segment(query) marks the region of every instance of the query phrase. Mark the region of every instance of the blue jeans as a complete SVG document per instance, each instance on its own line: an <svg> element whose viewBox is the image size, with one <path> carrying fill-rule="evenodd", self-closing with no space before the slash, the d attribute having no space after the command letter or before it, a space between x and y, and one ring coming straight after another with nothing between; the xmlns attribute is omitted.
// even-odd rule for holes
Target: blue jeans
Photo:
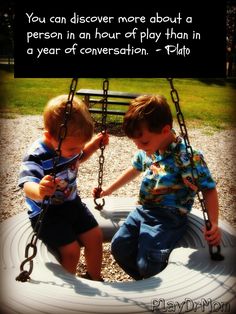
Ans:
<svg viewBox="0 0 236 314"><path fill-rule="evenodd" d="M111 250L115 259L121 268L128 274L136 280L147 278L155 275L163 270L167 264L169 255L179 239L184 235L187 225L187 214L181 214L178 209L168 209L158 208L148 209L138 205L137 208L130 213L123 224L114 236L111 243Z"/></svg>

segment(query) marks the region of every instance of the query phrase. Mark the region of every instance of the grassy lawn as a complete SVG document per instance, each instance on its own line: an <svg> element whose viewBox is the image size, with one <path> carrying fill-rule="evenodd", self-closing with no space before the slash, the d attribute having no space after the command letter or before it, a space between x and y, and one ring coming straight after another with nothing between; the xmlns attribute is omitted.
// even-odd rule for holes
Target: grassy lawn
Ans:
<svg viewBox="0 0 236 314"><path fill-rule="evenodd" d="M175 79L174 84L179 93L180 99L180 104L187 123L198 127L203 126L210 126L218 129L235 127L235 109L236 87L235 80L213 79ZM19 78L15 79L12 72L0 70L0 111L2 117L13 117L18 114L29 115L42 114L43 107L50 98L60 94L68 94L71 79L49 79L39 78L35 79ZM168 100L175 115L175 110L174 105L171 100L169 83L163 78L132 78L128 79L120 78L113 78L109 80L109 89L114 90L148 94L153 93L158 93L164 95ZM84 88L102 89L102 79L88 79L83 78L79 79L77 89ZM109 118L121 122L123 118L114 116Z"/></svg>

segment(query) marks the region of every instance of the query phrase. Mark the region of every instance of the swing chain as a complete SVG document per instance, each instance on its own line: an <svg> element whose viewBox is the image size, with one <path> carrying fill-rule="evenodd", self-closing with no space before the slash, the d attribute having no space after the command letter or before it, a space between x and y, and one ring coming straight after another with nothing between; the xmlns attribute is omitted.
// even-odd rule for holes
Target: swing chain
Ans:
<svg viewBox="0 0 236 314"><path fill-rule="evenodd" d="M60 127L58 135L58 146L56 150L55 151L55 155L53 159L53 175L55 181L56 171L56 166L61 157L61 147L62 143L65 138L67 134L67 124L69 119L71 115L73 104L73 100L77 85L78 80L77 78L73 78L71 82L69 93L67 101L65 108L64 116L64 120Z"/></svg>
<svg viewBox="0 0 236 314"><path fill-rule="evenodd" d="M16 277L17 282L18 281L25 282L29 280L30 278L30 274L32 273L33 267L33 258L36 256L37 252L37 235L35 234L34 233L29 244L27 244L25 250L25 260L21 263L20 268L21 273ZM29 264L29 269L28 271L24 269L24 267L28 262ZM32 249L32 253L30 257L29 255L29 250Z"/></svg>
<svg viewBox="0 0 236 314"><path fill-rule="evenodd" d="M173 79L174 78L166 78L169 82L171 90L171 92L170 92L172 100L175 105L175 107L177 115L177 120L180 128L181 134L183 138L185 143L185 147L187 155L189 158L191 167L192 183L196 185L197 187L197 196L202 209L205 225L207 230L210 230L212 225L209 219L208 211L206 207L202 192L199 186L199 175L198 170L194 164L193 160L194 156L193 150L190 143L188 135L187 128L185 123L183 114L180 107L179 100L179 96L177 91L174 86ZM209 252L212 260L217 260L219 261L224 259L224 258L221 254L221 250L220 245L216 246L217 250L214 253L213 246L209 244Z"/></svg>
<svg viewBox="0 0 236 314"><path fill-rule="evenodd" d="M34 228L34 232L31 239L30 243L27 244L25 250L25 260L21 263L20 268L21 273L16 277L17 281L25 282L30 280L30 275L33 270L33 260L37 254L37 241L39 237L40 232L43 220L46 213L50 204L50 197L46 196L42 201L40 213ZM65 107L64 120L60 127L59 131L58 140L58 146L55 151L55 155L53 159L53 166L52 175L55 181L56 175L56 168L58 163L61 156L61 147L62 143L66 136L67 132L67 124L72 112L73 100L76 89L78 79L73 77L70 87L70 89L66 105ZM25 270L24 268L27 263L29 263L29 270ZM29 256L30 249L32 249L32 254Z"/></svg>
<svg viewBox="0 0 236 314"><path fill-rule="evenodd" d="M102 210L105 204L105 201L103 197L102 202L103 203L98 203L97 200L102 189L103 179L103 173L105 157L104 156L105 145L104 144L102 139L100 143L100 148L101 152L99 158L99 162L98 181L98 186L97 191L98 196L95 196L94 201L95 205L96 204L95 208L100 211ZM103 90L102 109L102 114L101 133L105 134L107 130L107 109L108 101L107 99L108 95L109 83L108 79L104 79L103 84Z"/></svg>
<svg viewBox="0 0 236 314"><path fill-rule="evenodd" d="M37 242L39 235L43 218L46 212L49 205L49 197L45 197L41 205L41 211L39 215L39 217L34 228L34 232L31 238L31 242L27 244L25 250L25 260L21 263L20 268L20 274L16 277L16 281L26 282L26 281L30 280L30 274L32 273L33 269L33 260L37 254ZM24 268L27 263L29 263L29 270L25 270ZM32 253L30 257L29 255L29 250L32 249Z"/></svg>

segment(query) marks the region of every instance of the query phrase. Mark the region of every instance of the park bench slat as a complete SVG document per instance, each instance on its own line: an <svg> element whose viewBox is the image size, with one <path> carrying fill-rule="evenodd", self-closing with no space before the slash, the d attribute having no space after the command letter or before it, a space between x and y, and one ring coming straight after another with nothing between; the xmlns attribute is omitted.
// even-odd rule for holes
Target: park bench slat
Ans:
<svg viewBox="0 0 236 314"><path fill-rule="evenodd" d="M112 105L128 106L130 103L130 101L128 100L126 101L112 100L109 99L108 103ZM100 99L90 98L89 101L90 104L94 105L102 101L102 99Z"/></svg>
<svg viewBox="0 0 236 314"><path fill-rule="evenodd" d="M96 108L91 108L91 104L93 105L98 103L102 101L103 95L103 90L91 89L79 89L76 93L77 95L84 96L84 100L89 109L90 112L93 113L101 114L103 110ZM111 91L109 90L107 94L107 101L108 105L115 105L128 106L130 102L129 100L137 97L141 94L134 93L115 91ZM126 111L109 109L109 107L107 107L107 114L116 115L124 115ZM123 99L125 100L120 100Z"/></svg>
<svg viewBox="0 0 236 314"><path fill-rule="evenodd" d="M123 98L130 98L130 99L138 97L141 94L135 93L124 92L116 91L108 91L108 97ZM81 89L76 92L77 95L92 96L103 96L103 90L87 89Z"/></svg>

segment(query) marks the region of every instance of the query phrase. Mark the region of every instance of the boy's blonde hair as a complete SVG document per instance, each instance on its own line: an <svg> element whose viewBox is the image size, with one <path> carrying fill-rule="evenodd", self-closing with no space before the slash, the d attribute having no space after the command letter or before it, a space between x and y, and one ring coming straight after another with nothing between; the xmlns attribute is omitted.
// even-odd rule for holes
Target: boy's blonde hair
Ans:
<svg viewBox="0 0 236 314"><path fill-rule="evenodd" d="M66 136L79 136L84 142L88 142L92 138L94 130L94 124L91 116L86 105L80 99L75 96L73 99L73 104L71 112L67 124L67 131ZM68 99L68 95L60 95L48 101L43 114L44 122L44 128L50 133L53 138L57 140L59 136L60 126L64 123L65 115L65 110Z"/></svg>
<svg viewBox="0 0 236 314"><path fill-rule="evenodd" d="M126 135L131 138L139 138L142 134L142 127L145 125L150 132L156 133L160 133L164 126L169 124L172 129L173 119L172 114L169 106L167 102L166 98L160 95L142 95L132 100L124 118L123 127Z"/></svg>

